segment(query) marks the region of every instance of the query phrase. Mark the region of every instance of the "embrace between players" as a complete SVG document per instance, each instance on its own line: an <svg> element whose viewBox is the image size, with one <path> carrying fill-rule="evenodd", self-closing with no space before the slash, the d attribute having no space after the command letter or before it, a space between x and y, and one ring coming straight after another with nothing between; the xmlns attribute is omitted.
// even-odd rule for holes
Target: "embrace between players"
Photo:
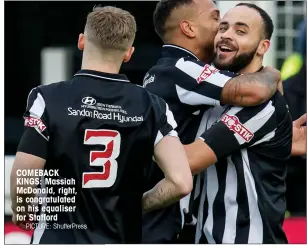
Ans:
<svg viewBox="0 0 307 249"><path fill-rule="evenodd" d="M279 72L275 69L262 66L263 57L270 47L270 40L273 30L272 20L266 12L253 4L240 4L227 12L221 21L218 9L211 0L162 0L157 5L153 18L155 29L163 41L162 56L154 67L145 75L143 87L131 84L125 75L119 74L121 63L129 61L134 51L133 44L137 27L134 18L129 12L113 7L97 7L88 15L84 33L79 35L78 48L83 51L82 68L71 80L34 88L29 95L25 115L25 131L20 142L11 174L11 194L14 223L26 230L29 220L17 221L17 206L30 204L24 202L16 204L17 196L25 199L26 195L17 194L16 173L18 169L59 169L59 179L75 179L76 185L75 212L59 212L57 221L40 221L51 226L36 226L31 240L32 244L87 244L134 243L288 243L281 226L286 208L285 197L286 161L291 156L299 156L306 153L306 115L293 123L285 101ZM87 229L72 229L50 225L55 224L85 224ZM23 185L29 188L44 187L44 178L39 185ZM38 215L45 216L42 206L56 204L42 203ZM117 119L118 114L124 116L125 123ZM54 186L55 190L63 186Z"/></svg>

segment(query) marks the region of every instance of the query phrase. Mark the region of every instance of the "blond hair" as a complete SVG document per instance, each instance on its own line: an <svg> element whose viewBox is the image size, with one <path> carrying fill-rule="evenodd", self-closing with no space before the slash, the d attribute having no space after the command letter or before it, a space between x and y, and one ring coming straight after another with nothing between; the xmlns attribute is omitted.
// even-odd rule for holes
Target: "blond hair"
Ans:
<svg viewBox="0 0 307 249"><path fill-rule="evenodd" d="M95 44L98 48L125 51L129 49L132 45L134 41L136 32L136 25L135 18L127 11L115 7L109 6L104 7L94 7L93 11L87 15L87 21L85 27L85 34L87 39L91 42Z"/></svg>

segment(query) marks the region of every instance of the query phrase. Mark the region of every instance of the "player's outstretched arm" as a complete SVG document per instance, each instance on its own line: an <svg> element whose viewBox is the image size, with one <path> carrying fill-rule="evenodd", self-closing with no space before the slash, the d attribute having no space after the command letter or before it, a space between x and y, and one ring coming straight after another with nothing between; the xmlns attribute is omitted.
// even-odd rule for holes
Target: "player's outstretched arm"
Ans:
<svg viewBox="0 0 307 249"><path fill-rule="evenodd" d="M187 154L190 167L192 174L195 175L201 172L210 166L216 163L218 159L215 153L204 141L200 139L196 139L193 143L184 146L186 153Z"/></svg>
<svg viewBox="0 0 307 249"><path fill-rule="evenodd" d="M11 206L13 213L13 222L22 229L29 230L29 227L26 227L27 219L23 219L28 216L27 208L28 210L28 204L31 204L26 201L27 196L28 197L34 196L32 194L28 194L30 188L34 188L38 185L34 183L39 182L39 176L32 176L27 170L36 170L43 169L45 165L46 160L36 156L22 152L17 152L15 160L12 169L10 179L10 184ZM25 210L25 212L17 212L17 205L20 210ZM23 181L24 178L27 181Z"/></svg>
<svg viewBox="0 0 307 249"><path fill-rule="evenodd" d="M221 118L218 122L200 136L201 137L191 144L185 146L192 173L196 174L216 163L218 159L223 158L230 155L236 151L258 144L270 141L274 138L276 127L277 129L275 107L273 106L272 101L268 101L260 105L252 107L231 107ZM278 142L276 143L290 143L291 129L284 133L284 141ZM284 155L279 155L284 152L275 151L277 158L286 156Z"/></svg>
<svg viewBox="0 0 307 249"><path fill-rule="evenodd" d="M165 174L165 178L158 183L155 187L147 192L143 196L143 207L144 213L155 209L163 208L178 201L183 197L190 193L193 185L192 180L192 176L184 148L180 141L177 137L165 136L155 147L154 155L155 159L159 166Z"/></svg>
<svg viewBox="0 0 307 249"><path fill-rule="evenodd" d="M204 64L198 61L192 61L182 58L176 62L174 74L175 88L179 99L182 103L190 105L209 105L214 106L222 104L229 104L237 106L256 106L270 99L276 91L280 81L281 76L279 71L273 68L267 67L259 72L241 75L231 72L223 70L220 70L208 64ZM149 90L154 92L155 85L150 83L147 87Z"/></svg>
<svg viewBox="0 0 307 249"><path fill-rule="evenodd" d="M235 77L229 80L225 85L222 90L221 99L221 104L229 104L239 106L253 106L258 105L266 101L272 97L276 91L279 85L280 79L280 72L273 68L269 67L265 67L262 71L250 74L246 74Z"/></svg>
<svg viewBox="0 0 307 249"><path fill-rule="evenodd" d="M216 154L211 147L207 144L202 139L198 138L195 142L184 146L188 157L190 167L193 175L197 174L209 167L217 162L218 158ZM305 114L293 122L292 148L291 153L292 156L301 156L306 155L306 126L302 126L306 121L306 114ZM233 147L234 150L239 149L237 146ZM233 150L229 149L228 154Z"/></svg>

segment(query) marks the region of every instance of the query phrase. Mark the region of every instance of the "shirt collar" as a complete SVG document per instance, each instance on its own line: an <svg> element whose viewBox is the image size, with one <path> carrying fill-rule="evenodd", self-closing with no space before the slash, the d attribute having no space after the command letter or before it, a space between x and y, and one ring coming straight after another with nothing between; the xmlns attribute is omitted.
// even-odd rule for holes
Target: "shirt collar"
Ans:
<svg viewBox="0 0 307 249"><path fill-rule="evenodd" d="M167 45L163 45L163 49L162 52L163 56L169 56L181 58L182 57L192 57L198 60L199 60L196 55L187 49L184 48L176 45L170 44L165 44Z"/></svg>
<svg viewBox="0 0 307 249"><path fill-rule="evenodd" d="M80 70L74 75L75 77L80 76L84 76L96 78L104 80L113 81L125 82L129 83L130 82L126 76L127 75L121 74L114 74L97 71L93 70L83 69L84 70Z"/></svg>

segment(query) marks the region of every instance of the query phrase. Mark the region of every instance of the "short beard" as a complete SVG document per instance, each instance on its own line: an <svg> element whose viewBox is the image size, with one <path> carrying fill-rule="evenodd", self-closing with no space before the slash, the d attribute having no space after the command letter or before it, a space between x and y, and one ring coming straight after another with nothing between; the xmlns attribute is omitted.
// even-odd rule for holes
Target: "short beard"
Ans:
<svg viewBox="0 0 307 249"><path fill-rule="evenodd" d="M225 70L233 72L238 72L249 65L253 59L255 54L256 54L257 48L258 46L250 52L243 53L237 56L230 61L230 63L225 64L219 63L218 56L218 55L215 56L214 63L215 67L221 70Z"/></svg>

